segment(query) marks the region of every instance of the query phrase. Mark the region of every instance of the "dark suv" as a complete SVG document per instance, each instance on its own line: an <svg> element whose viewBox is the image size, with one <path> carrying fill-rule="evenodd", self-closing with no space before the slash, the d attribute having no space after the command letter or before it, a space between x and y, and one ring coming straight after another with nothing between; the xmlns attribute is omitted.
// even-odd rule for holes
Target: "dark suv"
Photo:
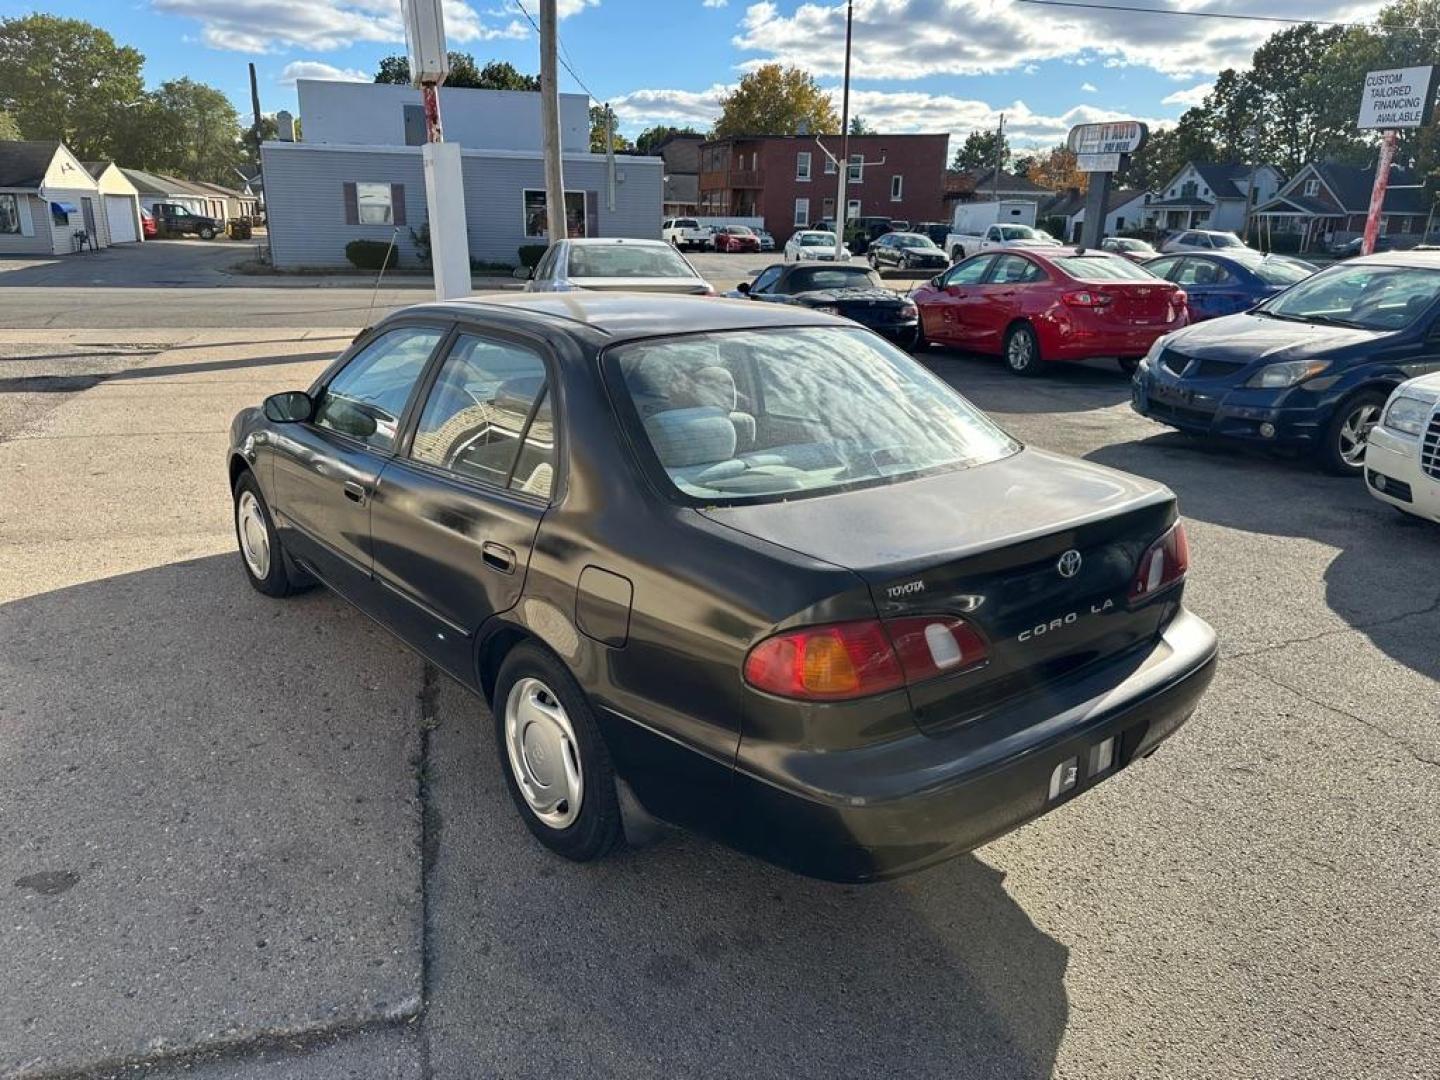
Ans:
<svg viewBox="0 0 1440 1080"><path fill-rule="evenodd" d="M220 231L221 225L214 218L195 214L182 205L171 203L156 203L152 211L162 234L191 234L205 240L213 239Z"/></svg>

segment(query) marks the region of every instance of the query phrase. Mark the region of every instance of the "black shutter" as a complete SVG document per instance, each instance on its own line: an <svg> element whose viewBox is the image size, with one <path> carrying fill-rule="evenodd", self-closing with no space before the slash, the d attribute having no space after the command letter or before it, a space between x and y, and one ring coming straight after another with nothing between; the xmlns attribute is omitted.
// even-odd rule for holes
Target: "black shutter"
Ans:
<svg viewBox="0 0 1440 1080"><path fill-rule="evenodd" d="M358 196L355 182L344 182L342 186L343 192L345 223L349 225L359 224L358 207Z"/></svg>
<svg viewBox="0 0 1440 1080"><path fill-rule="evenodd" d="M403 225L407 223L404 195L404 185L399 183L392 183L390 187L392 208L392 220L394 225Z"/></svg>
<svg viewBox="0 0 1440 1080"><path fill-rule="evenodd" d="M598 225L598 193L594 191L585 191L585 236L590 237L600 236Z"/></svg>

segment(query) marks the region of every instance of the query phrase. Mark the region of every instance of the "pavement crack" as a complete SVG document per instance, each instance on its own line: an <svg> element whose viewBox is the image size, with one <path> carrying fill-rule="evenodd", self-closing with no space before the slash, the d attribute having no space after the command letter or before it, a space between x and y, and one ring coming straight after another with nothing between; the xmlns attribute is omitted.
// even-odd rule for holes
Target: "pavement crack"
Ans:
<svg viewBox="0 0 1440 1080"><path fill-rule="evenodd" d="M432 930L432 882L443 824L440 812L432 795L432 735L439 724L437 706L440 687L440 673L432 663L423 662L418 693L420 753L417 783L417 791L421 814L421 1012L417 1044L421 1077L427 1080L433 1075L428 1026L425 1022L432 995L432 952L434 937Z"/></svg>
<svg viewBox="0 0 1440 1080"><path fill-rule="evenodd" d="M1358 623L1326 630L1300 637L1288 638L1278 642L1235 651L1223 650L1222 655L1225 660L1236 660L1281 651L1294 646L1312 643L1333 637L1356 633L1363 634L1375 629L1380 629L1407 620L1440 613L1440 595L1435 600L1423 608L1391 616L1371 622Z"/></svg>
<svg viewBox="0 0 1440 1080"><path fill-rule="evenodd" d="M1412 759L1421 764L1440 768L1440 759L1427 756L1411 745L1408 741L1379 724L1359 714L1324 701L1308 692L1250 664L1241 662L1240 667L1278 688L1282 689L1323 710L1352 721L1379 735L1406 752Z"/></svg>

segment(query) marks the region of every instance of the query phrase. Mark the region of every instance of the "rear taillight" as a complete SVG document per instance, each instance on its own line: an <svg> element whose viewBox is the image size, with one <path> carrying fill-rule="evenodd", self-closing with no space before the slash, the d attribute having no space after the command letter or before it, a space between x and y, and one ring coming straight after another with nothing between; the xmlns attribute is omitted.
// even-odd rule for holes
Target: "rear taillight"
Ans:
<svg viewBox="0 0 1440 1080"><path fill-rule="evenodd" d="M1178 522L1159 539L1148 548L1141 559L1129 592L1129 599L1134 602L1149 598L1182 580L1188 571L1189 561L1188 539L1183 524Z"/></svg>
<svg viewBox="0 0 1440 1080"><path fill-rule="evenodd" d="M1063 302L1071 306L1090 308L1106 306L1114 301L1111 295L1093 290L1078 290L1064 293L1062 297Z"/></svg>
<svg viewBox="0 0 1440 1080"><path fill-rule="evenodd" d="M811 700L842 700L874 695L971 667L986 659L989 651L982 637L962 619L945 614L884 620L869 620L809 627L774 636L753 647L743 667L747 684L778 696Z"/></svg>

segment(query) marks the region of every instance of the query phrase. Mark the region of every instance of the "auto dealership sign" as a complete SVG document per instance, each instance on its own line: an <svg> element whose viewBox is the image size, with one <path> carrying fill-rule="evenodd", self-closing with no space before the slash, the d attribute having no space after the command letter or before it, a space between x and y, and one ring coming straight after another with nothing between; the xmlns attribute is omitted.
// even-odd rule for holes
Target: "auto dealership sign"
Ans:
<svg viewBox="0 0 1440 1080"><path fill-rule="evenodd" d="M1143 146L1148 132L1145 124L1137 121L1118 121L1105 123L1081 124L1071 129L1067 141L1068 148L1080 158L1095 157L1117 160L1119 156L1134 153ZM1113 169L1099 169L1090 171L1116 171Z"/></svg>
<svg viewBox="0 0 1440 1080"><path fill-rule="evenodd" d="M1428 107L1434 66L1413 67L1369 72L1365 79L1358 123L1360 129L1375 129L1390 130L1422 127Z"/></svg>

